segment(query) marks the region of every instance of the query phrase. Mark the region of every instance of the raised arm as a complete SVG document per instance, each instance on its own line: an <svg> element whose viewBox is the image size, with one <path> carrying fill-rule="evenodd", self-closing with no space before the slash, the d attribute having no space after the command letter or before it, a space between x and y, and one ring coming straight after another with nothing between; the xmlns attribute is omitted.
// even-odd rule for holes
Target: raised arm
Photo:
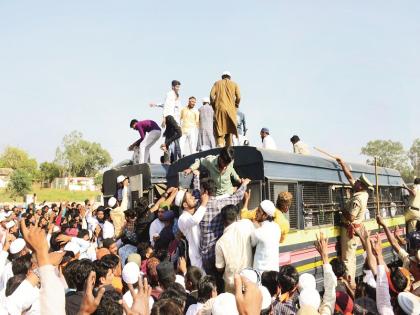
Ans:
<svg viewBox="0 0 420 315"><path fill-rule="evenodd" d="M401 186L408 191L410 195L414 197L416 196L416 192L415 190L410 188L409 188L405 183Z"/></svg>
<svg viewBox="0 0 420 315"><path fill-rule="evenodd" d="M355 181L347 165L341 158L337 157L336 160L337 162L341 167L346 177L351 185L353 186Z"/></svg>
<svg viewBox="0 0 420 315"><path fill-rule="evenodd" d="M360 228L354 230L356 234L360 239L363 247L367 255L367 259L368 265L374 275L376 276L377 272L377 263L376 258L373 252L371 243L370 238L370 234L368 230L362 225ZM353 278L352 281L354 280Z"/></svg>
<svg viewBox="0 0 420 315"><path fill-rule="evenodd" d="M324 236L323 232L320 232L319 238L317 234L317 240L314 245L321 256L323 262L324 284L325 289L323 299L318 312L322 315L330 315L334 313L335 306L336 300L336 291L337 279L335 275L329 262L328 253L328 239Z"/></svg>
<svg viewBox="0 0 420 315"><path fill-rule="evenodd" d="M161 198L151 207L149 211L152 212L154 212L158 210L161 204L165 201L172 203L178 191L178 189L174 187L170 187L164 194L162 194Z"/></svg>
<svg viewBox="0 0 420 315"><path fill-rule="evenodd" d="M394 237L389 229L386 225L382 217L380 216L376 216L376 220L379 226L383 227L384 230L388 240L390 243L395 252L399 253L399 252L401 249L400 244L399 246L398 242Z"/></svg>

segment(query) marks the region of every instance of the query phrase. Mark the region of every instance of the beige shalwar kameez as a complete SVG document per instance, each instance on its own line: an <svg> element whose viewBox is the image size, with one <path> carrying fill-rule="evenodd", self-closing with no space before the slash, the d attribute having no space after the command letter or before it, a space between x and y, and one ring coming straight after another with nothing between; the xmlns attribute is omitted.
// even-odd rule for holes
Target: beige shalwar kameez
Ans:
<svg viewBox="0 0 420 315"><path fill-rule="evenodd" d="M215 82L210 93L210 98L211 104L214 110L214 129L217 145L220 147L232 145L232 134L237 136L237 108L240 102L240 93L239 86L234 82L227 78Z"/></svg>

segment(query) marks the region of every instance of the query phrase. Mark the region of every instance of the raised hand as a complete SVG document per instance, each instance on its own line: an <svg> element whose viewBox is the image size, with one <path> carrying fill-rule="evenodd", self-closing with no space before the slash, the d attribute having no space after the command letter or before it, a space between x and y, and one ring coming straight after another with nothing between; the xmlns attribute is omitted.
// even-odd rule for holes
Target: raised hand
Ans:
<svg viewBox="0 0 420 315"><path fill-rule="evenodd" d="M105 291L105 288L100 288L98 292L96 297L94 297L93 292L94 285L96 280L96 273L93 271L91 271L86 281L84 294L82 300L82 301L78 315L85 315L94 313L98 307Z"/></svg>
<svg viewBox="0 0 420 315"><path fill-rule="evenodd" d="M260 291L256 285L250 281L245 277L236 274L234 277L235 295L236 303L238 311L240 315L256 315L260 314L262 305L262 295Z"/></svg>
<svg viewBox="0 0 420 315"><path fill-rule="evenodd" d="M148 284L147 278L145 277L142 282L139 278L138 285L138 289L137 294L132 285L128 283L128 287L133 298L133 303L131 308L129 308L125 301L122 302L125 314L128 315L149 315L149 299L151 295L151 288Z"/></svg>
<svg viewBox="0 0 420 315"><path fill-rule="evenodd" d="M329 263L328 258L328 237L327 239L322 231L321 231L319 235L317 233L316 236L317 240L315 242L315 247L321 256L324 263L325 264Z"/></svg>

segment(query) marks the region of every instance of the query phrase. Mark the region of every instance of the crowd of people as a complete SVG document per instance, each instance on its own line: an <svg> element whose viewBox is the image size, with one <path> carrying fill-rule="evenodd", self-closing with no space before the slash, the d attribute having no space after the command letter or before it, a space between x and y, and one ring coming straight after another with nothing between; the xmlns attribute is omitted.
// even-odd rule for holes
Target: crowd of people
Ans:
<svg viewBox="0 0 420 315"><path fill-rule="evenodd" d="M96 205L87 199L84 203L30 204L26 207L4 205L0 212L0 314L157 314L182 315L208 314L221 315L248 314L420 314L420 220L405 237L389 230L383 217L376 218L399 260L391 266L386 265L382 252L383 243L379 235L371 235L362 223L366 209L366 194L371 185L364 176L354 180L345 162L338 159L355 192L343 212L341 240L341 257L329 257L330 248L325 234L321 228L315 243L323 275L322 283L317 283L313 273L301 273L292 265L280 264L279 244L288 238L289 224L286 214L292 203L293 195L288 192L280 192L275 204L269 200L262 200L256 209L248 209L250 198L247 187L251 180L239 177L234 168L233 147L223 147L218 155L210 155L196 160L184 173L193 175L191 188L171 187L151 204L143 197L132 207L129 179L122 175L117 178L118 192L103 205ZM356 277L356 248L360 241L365 251L362 277ZM409 211L418 211L420 181L416 179ZM205 169L206 177L199 171Z"/></svg>
<svg viewBox="0 0 420 315"><path fill-rule="evenodd" d="M131 119L130 128L139 132L140 138L128 147L128 151L133 151L133 164L146 163L150 161L150 148L164 135L164 142L161 146L163 153L160 162L169 164L184 156L218 147L245 145L249 145L249 141L246 136L247 132L245 114L238 109L241 99L239 85L232 80L230 71L224 71L220 80L215 82L210 92L210 97L204 97L200 109L196 108L197 99L193 96L189 97L187 106L181 108L180 91L181 83L177 80L171 81L171 89L167 94L163 104L150 103L151 108L163 108L163 115L161 124L149 119L143 120ZM263 127L260 132L261 142L260 148L276 150L277 146L274 139L270 134L269 128ZM293 153L309 155L310 153L306 145L295 134L290 140L293 145ZM165 128L163 134L161 128Z"/></svg>

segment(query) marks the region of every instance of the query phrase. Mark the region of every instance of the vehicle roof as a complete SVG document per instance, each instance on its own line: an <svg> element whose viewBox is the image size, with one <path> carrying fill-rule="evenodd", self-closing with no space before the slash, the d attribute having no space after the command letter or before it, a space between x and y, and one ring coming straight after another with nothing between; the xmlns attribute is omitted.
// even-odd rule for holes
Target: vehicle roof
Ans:
<svg viewBox="0 0 420 315"><path fill-rule="evenodd" d="M235 168L240 176L244 178L249 178L253 180L262 180L266 179L273 180L322 182L336 184L349 184L341 168L335 160L322 158L317 156L305 156L277 150L270 150L247 146L234 147L235 151ZM221 149L212 149L212 150L201 152L182 158L170 166L168 173L168 185L176 185L177 173L187 168L198 158L204 157L210 154L217 155ZM403 182L400 173L396 170L388 168L378 167L378 178L380 186L400 186ZM364 173L373 184L375 183L375 168L372 166L346 162L355 178Z"/></svg>
<svg viewBox="0 0 420 315"><path fill-rule="evenodd" d="M166 177L168 166L161 164L151 164L146 163L142 164L132 165L127 165L119 167L113 168L104 172L103 179L103 192L105 196L115 195L117 183L116 180L119 175L124 175L129 177L137 175L142 174L143 187L147 189L153 184L164 182L166 182Z"/></svg>

